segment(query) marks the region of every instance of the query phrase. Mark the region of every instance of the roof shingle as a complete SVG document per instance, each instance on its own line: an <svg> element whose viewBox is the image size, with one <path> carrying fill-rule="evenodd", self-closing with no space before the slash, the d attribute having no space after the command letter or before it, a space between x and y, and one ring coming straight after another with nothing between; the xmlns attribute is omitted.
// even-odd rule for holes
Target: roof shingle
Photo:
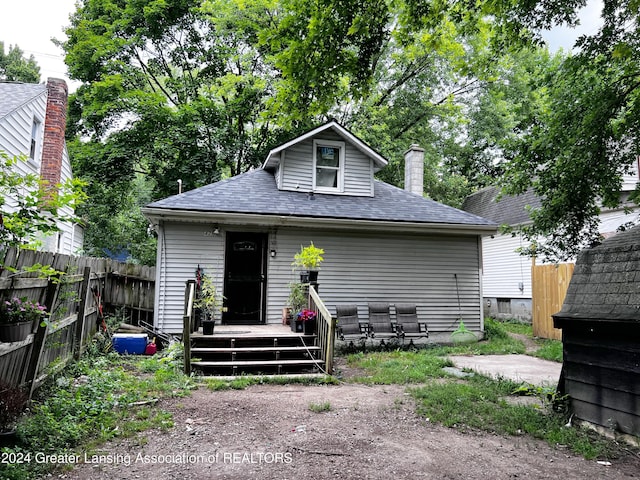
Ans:
<svg viewBox="0 0 640 480"><path fill-rule="evenodd" d="M46 92L46 85L42 84L31 84L15 82L0 82L0 118L7 116L7 115L34 98Z"/></svg>
<svg viewBox="0 0 640 480"><path fill-rule="evenodd" d="M467 197L463 203L462 210L466 211L485 218L490 219L500 225L519 225L530 221L528 207L533 208L538 208L541 204L540 199L530 190L521 195L514 196L510 195L505 195L499 198L500 190L499 188L492 186L483 189Z"/></svg>
<svg viewBox="0 0 640 480"><path fill-rule="evenodd" d="M278 190L272 173L259 169L158 201L149 204L146 208L209 212L241 213L301 217L311 217L379 221L426 223L494 227L493 221L415 195L380 181L375 181L375 196L371 197L319 194Z"/></svg>

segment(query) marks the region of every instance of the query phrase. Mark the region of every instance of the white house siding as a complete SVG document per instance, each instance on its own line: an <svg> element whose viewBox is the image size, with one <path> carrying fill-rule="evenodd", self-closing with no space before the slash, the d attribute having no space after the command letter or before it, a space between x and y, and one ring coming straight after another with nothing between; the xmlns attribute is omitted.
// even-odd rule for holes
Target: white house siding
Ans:
<svg viewBox="0 0 640 480"><path fill-rule="evenodd" d="M11 157L23 154L28 157L31 145L31 135L33 120L35 117L40 123L39 137L37 141L36 161L19 162L17 168L20 173L25 174L39 174L40 166L39 161L42 149L42 142L44 130L44 124L46 105L46 92L43 88L42 94L0 119L0 148Z"/></svg>
<svg viewBox="0 0 640 480"><path fill-rule="evenodd" d="M635 163L632 167L630 172L623 175L622 182L622 191L631 191L636 188L637 184L640 180L640 176L639 172L640 168L640 157L638 157Z"/></svg>
<svg viewBox="0 0 640 480"><path fill-rule="evenodd" d="M208 224L165 223L160 229L158 243L159 243L156 279L157 289L155 311L157 327L167 332L181 334L184 310L184 299L186 280L195 280L195 272L198 266L202 267L205 273L214 279L218 292L222 292L223 286L225 232L220 228L220 235L214 235L212 226Z"/></svg>
<svg viewBox="0 0 640 480"><path fill-rule="evenodd" d="M482 242L483 273L482 278L483 284L484 314L499 318L516 318L527 321L531 320L532 297L531 274L531 259L516 252L519 247L527 247L530 243L518 236L504 235L484 236Z"/></svg>
<svg viewBox="0 0 640 480"><path fill-rule="evenodd" d="M284 190L302 191L304 192L311 191L313 187L313 164L311 160L313 156L313 138L298 143L289 148L282 153L281 161L282 175L281 173L282 182L278 182L278 187ZM345 149L344 194L359 196L373 196L373 164L372 160L350 144L346 142ZM344 141L344 139L334 132L326 131L314 139L321 140Z"/></svg>
<svg viewBox="0 0 640 480"><path fill-rule="evenodd" d="M59 243L58 252L62 253L75 255L79 253L83 246L83 233L82 228L75 224L68 222L63 222L59 224L60 231L58 235L62 235L62 239ZM65 146L62 160L61 183L72 179L72 172L70 160L66 146ZM63 215L68 216L73 215L73 209L67 207L62 210Z"/></svg>
<svg viewBox="0 0 640 480"><path fill-rule="evenodd" d="M518 236L504 235L496 235L492 237L483 237L482 242L483 268L483 293L485 297L526 298L531 298L531 259L516 252L518 248L528 246L528 242ZM518 289L522 282L523 290Z"/></svg>
<svg viewBox="0 0 640 480"><path fill-rule="evenodd" d="M39 135L37 141L36 160L19 161L16 167L17 171L24 175L28 174L40 175L42 145L43 141L46 104L46 90L43 89L42 94L29 101L0 120L0 148L11 157L23 155L28 157L31 146L31 135L33 119L37 119L40 123ZM78 226L67 222L59 222L60 232L43 239L43 250L67 254L77 254L83 247L83 231ZM73 177L70 161L67 151L65 147L62 160L61 183ZM66 216L72 215L73 209L65 208L60 212ZM11 198L5 208L11 209Z"/></svg>

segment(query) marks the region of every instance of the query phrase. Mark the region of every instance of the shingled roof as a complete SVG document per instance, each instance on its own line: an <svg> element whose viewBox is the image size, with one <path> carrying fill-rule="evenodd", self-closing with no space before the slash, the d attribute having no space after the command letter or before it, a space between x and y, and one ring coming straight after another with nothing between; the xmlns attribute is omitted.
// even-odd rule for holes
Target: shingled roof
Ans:
<svg viewBox="0 0 640 480"><path fill-rule="evenodd" d="M504 195L499 198L500 190L499 188L492 186L483 189L467 197L463 203L462 210L491 220L500 225L519 225L530 221L528 207L537 209L540 205L540 199L530 190L521 195L514 196L510 195Z"/></svg>
<svg viewBox="0 0 640 480"><path fill-rule="evenodd" d="M0 118L3 118L21 106L30 101L34 98L45 93L46 91L46 85L42 84L32 84L16 82L0 82Z"/></svg>
<svg viewBox="0 0 640 480"><path fill-rule="evenodd" d="M415 195L380 181L374 181L375 196L371 197L323 194L278 190L272 173L262 169L258 169L215 183L151 203L143 210L147 215L160 214L163 210L218 213L253 214L296 217L421 223L428 224L448 224L458 226L476 226L480 228L494 228L495 224L489 220Z"/></svg>
<svg viewBox="0 0 640 480"><path fill-rule="evenodd" d="M640 322L640 225L611 237L598 246L584 251L579 255L562 309L554 318L562 323L563 319L577 319L607 322L616 321L627 321Z"/></svg>

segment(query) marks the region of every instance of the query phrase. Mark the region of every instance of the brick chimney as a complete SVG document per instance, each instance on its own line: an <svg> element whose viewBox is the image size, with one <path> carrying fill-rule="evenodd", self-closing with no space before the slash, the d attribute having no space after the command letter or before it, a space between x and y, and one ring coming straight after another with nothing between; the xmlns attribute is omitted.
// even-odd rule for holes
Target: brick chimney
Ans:
<svg viewBox="0 0 640 480"><path fill-rule="evenodd" d="M47 78L47 100L42 150L41 171L40 175L42 179L52 186L61 182L61 176L62 161L65 145L65 134L66 122L68 89L65 81L57 78Z"/></svg>
<svg viewBox="0 0 640 480"><path fill-rule="evenodd" d="M404 186L405 190L420 196L422 197L424 192L424 149L420 148L417 144L412 144L404 154L405 164L405 177Z"/></svg>

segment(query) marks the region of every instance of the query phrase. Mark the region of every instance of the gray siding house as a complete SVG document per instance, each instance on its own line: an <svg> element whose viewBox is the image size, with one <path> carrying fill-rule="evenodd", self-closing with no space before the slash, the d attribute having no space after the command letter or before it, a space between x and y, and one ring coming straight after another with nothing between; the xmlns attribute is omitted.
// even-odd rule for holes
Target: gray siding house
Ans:
<svg viewBox="0 0 640 480"><path fill-rule="evenodd" d="M495 233L496 225L488 220L423 198L421 169L424 162L422 150L414 146L405 154L409 192L374 179L374 173L388 164L384 158L334 120L271 150L262 168L149 204L142 210L158 231L156 327L167 332L181 333L185 282L194 278L198 266L214 281L224 298L225 310L217 320L227 324L280 323L289 292L289 283L298 279L291 266L295 253L311 242L326 251L319 278L319 294L333 314L337 305L357 303L362 316L366 315L368 301L417 303L419 316L426 319L431 332L452 332L461 321L476 333L483 330L481 278L481 235Z"/></svg>

